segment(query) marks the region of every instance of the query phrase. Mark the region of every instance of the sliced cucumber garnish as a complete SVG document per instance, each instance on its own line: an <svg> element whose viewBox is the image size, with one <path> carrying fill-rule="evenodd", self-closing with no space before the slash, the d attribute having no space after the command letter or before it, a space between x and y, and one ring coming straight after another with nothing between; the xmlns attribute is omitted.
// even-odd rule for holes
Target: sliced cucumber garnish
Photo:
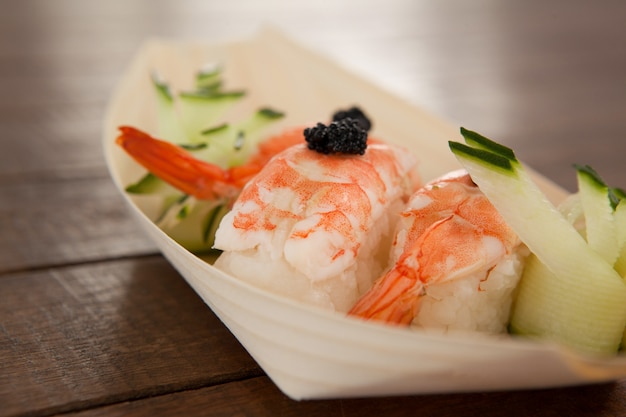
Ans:
<svg viewBox="0 0 626 417"><path fill-rule="evenodd" d="M216 91L220 89L222 85L222 68L217 65L213 65L200 69L196 74L196 90L212 91Z"/></svg>
<svg viewBox="0 0 626 417"><path fill-rule="evenodd" d="M245 96L245 92L241 91L231 92L224 92L211 90L207 91L200 90L193 92L184 92L179 95L179 99L181 119L182 124L190 142L201 142L203 138L200 132L209 127L216 125L227 111L236 103Z"/></svg>
<svg viewBox="0 0 626 417"><path fill-rule="evenodd" d="M147 173L138 181L126 187L125 191L132 194L149 194L158 193L166 190L169 186L165 182L151 173Z"/></svg>
<svg viewBox="0 0 626 417"><path fill-rule="evenodd" d="M609 188L595 171L589 166L576 165L580 200L585 220L585 233L587 242L590 248L594 250L601 256L611 265L616 261L618 255L619 249L617 237L617 233L614 222L614 209L609 192Z"/></svg>
<svg viewBox="0 0 626 417"><path fill-rule="evenodd" d="M160 139L174 143L192 153L195 158L220 166L225 169L245 163L256 150L260 141L264 139L264 129L285 115L281 112L267 108L261 108L243 120L226 123L222 120L225 113L245 96L245 91L228 91L223 89L223 77L222 68L217 65L200 70L196 75L194 89L190 91L174 93L168 83L160 79L156 73L151 76L156 98L157 120L157 131L153 134ZM156 196L161 198L161 208L154 222L165 232L188 249L195 252L211 249L214 233L222 217L228 210L231 201L224 199L213 201L198 200L187 195L171 186L152 173L147 173L135 183L128 186L125 190L131 194Z"/></svg>
<svg viewBox="0 0 626 417"><path fill-rule="evenodd" d="M451 149L476 183L532 252L520 283L512 314L510 326L512 332L552 340L583 352L595 354L614 354L619 348L626 324L626 285L611 263L589 246L576 229L547 198L534 182L511 150L480 135L463 129L462 133L469 145L450 141Z"/></svg>
<svg viewBox="0 0 626 417"><path fill-rule="evenodd" d="M179 118L174 97L168 84L160 79L156 73L152 74L152 82L155 90L157 110L157 133L160 138L175 143L186 142L186 135Z"/></svg>

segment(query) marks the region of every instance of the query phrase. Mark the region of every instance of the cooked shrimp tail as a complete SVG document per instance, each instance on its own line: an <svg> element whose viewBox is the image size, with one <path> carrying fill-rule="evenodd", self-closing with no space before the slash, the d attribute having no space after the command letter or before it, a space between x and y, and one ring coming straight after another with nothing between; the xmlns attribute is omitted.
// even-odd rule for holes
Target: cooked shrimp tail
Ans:
<svg viewBox="0 0 626 417"><path fill-rule="evenodd" d="M129 155L150 172L181 191L202 200L236 197L245 183L260 171L267 162L277 153L298 142L303 141L301 128L299 136L296 130L286 132L282 135L278 135L259 145L259 151L243 165L227 169L195 158L190 152L175 144L155 138L133 127L122 126L116 143L124 149Z"/></svg>
<svg viewBox="0 0 626 417"><path fill-rule="evenodd" d="M186 150L172 143L154 138L147 134L135 128L124 126L120 128L121 133L116 140L117 144L123 148L129 155L150 172L185 193L201 199L212 199L219 195L231 195L236 188L229 184L229 179L225 170L215 165L196 159Z"/></svg>
<svg viewBox="0 0 626 417"><path fill-rule="evenodd" d="M420 285L415 273L412 269L400 268L395 268L390 271L381 279L377 280L373 286L357 303L350 311L349 314L367 319L372 319L385 322L405 325L409 325L417 313L420 298L419 293L423 287Z"/></svg>

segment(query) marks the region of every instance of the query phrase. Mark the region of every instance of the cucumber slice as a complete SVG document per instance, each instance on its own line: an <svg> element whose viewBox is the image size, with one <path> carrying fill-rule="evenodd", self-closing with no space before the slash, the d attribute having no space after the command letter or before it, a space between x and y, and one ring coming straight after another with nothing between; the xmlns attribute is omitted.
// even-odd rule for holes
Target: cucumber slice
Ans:
<svg viewBox="0 0 626 417"><path fill-rule="evenodd" d="M230 155L228 166L237 166L243 164L256 150L259 143L264 137L263 132L266 127L278 120L284 117L284 113L268 108L261 108L250 117L240 123L233 126L236 133L233 143L234 152Z"/></svg>
<svg viewBox="0 0 626 417"><path fill-rule="evenodd" d="M511 161L516 161L517 159L513 150L490 139L476 132L460 127L461 134L468 145L475 149L480 149L499 156ZM489 157L486 153L482 155Z"/></svg>
<svg viewBox="0 0 626 417"><path fill-rule="evenodd" d="M228 92L212 91L197 91L195 92L184 92L179 95L181 121L188 138L191 143L198 142L202 142L203 138L200 132L210 126L216 125L220 119L229 108L244 97L245 92L241 91Z"/></svg>
<svg viewBox="0 0 626 417"><path fill-rule="evenodd" d="M151 79L155 93L158 126L156 134L159 138L176 144L193 153L196 158L220 166L225 169L242 164L256 151L258 143L263 139L263 129L273 122L283 117L283 113L264 107L240 122L229 124L219 122L224 113L245 96L245 91L222 91L222 68L216 65L201 70L195 76L195 91L173 94L168 83L161 80L155 71ZM160 210L156 216L155 223L175 240L193 252L209 250L213 240L213 235L221 218L228 210L229 202L222 199L214 201L199 201L184 194L149 172L137 182L128 186L126 191L133 194L154 195L162 199Z"/></svg>
<svg viewBox="0 0 626 417"><path fill-rule="evenodd" d="M583 352L594 354L611 354L617 351L621 341L626 323L626 284L612 267L599 255L588 247L586 241L551 203L532 180L527 172L514 155L512 150L502 150L500 145L473 132L461 131L471 144L475 143L475 138L480 137L481 144L473 147L450 141L451 150L499 212L536 257L537 261L530 260L530 266L521 280L511 319L511 332L553 340Z"/></svg>
<svg viewBox="0 0 626 417"><path fill-rule="evenodd" d="M232 124L224 124L202 131L203 139L207 146L194 152L194 156L205 161L220 165L225 168L241 165L247 161L248 159L257 149L258 144L265 138L264 133L264 129L276 121L284 117L284 113L268 108L261 108L249 117L241 122Z"/></svg>
<svg viewBox="0 0 626 417"><path fill-rule="evenodd" d="M186 201L191 197L176 190L175 191L163 197L161 212L154 221L161 229L166 229L177 222L179 212L186 206Z"/></svg>
<svg viewBox="0 0 626 417"><path fill-rule="evenodd" d="M619 249L617 238L617 234L614 223L613 210L610 197L609 188L600 177L595 170L588 166L584 166L576 165L579 191L581 205L584 213L586 228L586 239L589 247L597 252L601 256L612 266L617 258Z"/></svg>
<svg viewBox="0 0 626 417"><path fill-rule="evenodd" d="M558 209L561 213L567 220L571 224L579 231L579 233L585 236L585 231L584 214L581 202L579 193L575 193L568 196L559 204Z"/></svg>
<svg viewBox="0 0 626 417"><path fill-rule="evenodd" d="M228 204L221 204L210 210L205 217L202 227L203 233L202 235L204 243L207 247L212 248L214 243L215 233L222 219L230 210Z"/></svg>
<svg viewBox="0 0 626 417"><path fill-rule="evenodd" d="M617 259L614 266L615 270L624 278L626 279L626 199L622 199L617 206L614 213L614 219L616 232L617 234L619 250Z"/></svg>
<svg viewBox="0 0 626 417"><path fill-rule="evenodd" d="M158 226L173 239L189 250L197 254L212 251L215 231L219 225L220 220L229 210L228 202L220 200L216 201L197 200L191 196L171 206L167 213L159 223Z"/></svg>
<svg viewBox="0 0 626 417"><path fill-rule="evenodd" d="M125 191L132 194L150 194L162 192L168 188L168 184L162 180L151 173L147 173L138 181L126 187Z"/></svg>
<svg viewBox="0 0 626 417"><path fill-rule="evenodd" d="M186 142L186 134L180 122L175 103L175 101L168 84L161 80L157 74L152 73L152 81L156 95L157 115L157 135L164 140L174 143Z"/></svg>
<svg viewBox="0 0 626 417"><path fill-rule="evenodd" d="M196 80L196 89L206 91L216 91L220 89L222 85L222 81L221 77L222 73L222 68L217 65L214 65L203 68L197 72L195 82Z"/></svg>

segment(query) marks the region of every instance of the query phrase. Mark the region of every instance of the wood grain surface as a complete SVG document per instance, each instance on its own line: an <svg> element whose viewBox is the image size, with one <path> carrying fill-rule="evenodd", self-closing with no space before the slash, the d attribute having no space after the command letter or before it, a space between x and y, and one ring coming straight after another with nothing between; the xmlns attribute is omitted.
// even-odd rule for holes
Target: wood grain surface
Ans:
<svg viewBox="0 0 626 417"><path fill-rule="evenodd" d="M439 395L294 402L283 395L134 223L106 170L101 144L102 119L110 93L141 42L151 37L220 41L249 36L265 25L273 25L302 44L318 51L403 98L442 117L512 145L524 162L571 191L576 187L572 163L591 163L611 185L626 187L625 139L626 115L626 2L556 1L528 2L392 0L291 2L285 1L159 1L0 0L0 303L0 416L234 415L335 416L401 415L474 416L626 416L626 381L593 386L534 391Z"/></svg>

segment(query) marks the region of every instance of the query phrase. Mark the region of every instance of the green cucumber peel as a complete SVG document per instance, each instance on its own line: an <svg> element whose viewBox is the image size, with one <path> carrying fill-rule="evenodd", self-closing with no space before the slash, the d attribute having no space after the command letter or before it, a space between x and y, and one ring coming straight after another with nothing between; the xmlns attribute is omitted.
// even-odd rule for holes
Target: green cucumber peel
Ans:
<svg viewBox="0 0 626 417"><path fill-rule="evenodd" d="M202 135L206 137L212 135L214 135L220 133L224 133L226 129L230 126L226 123L224 123L217 126L205 129L201 132Z"/></svg>
<svg viewBox="0 0 626 417"><path fill-rule="evenodd" d="M486 149L470 147L461 143L450 141L449 146L452 152L460 158L470 158L479 163L484 163L507 173L515 174L515 172L511 159L490 151Z"/></svg>
<svg viewBox="0 0 626 417"><path fill-rule="evenodd" d="M617 259L619 250L616 230L614 224L614 208L611 198L609 188L596 171L588 165L575 165L577 172L577 176L580 200L584 215L585 221L585 234L588 245L601 256L612 266Z"/></svg>
<svg viewBox="0 0 626 417"><path fill-rule="evenodd" d="M475 137L471 135L467 146L481 151L470 151L464 146L450 144L450 148L475 182L537 259L536 263L540 267L528 269L521 280L511 319L510 327L513 332L553 340L577 350L592 354L614 354L620 345L626 323L626 285L612 266L586 244L585 240L539 189L521 163L510 154L479 139L480 144L476 144ZM509 160L511 168L505 168L500 158Z"/></svg>
<svg viewBox="0 0 626 417"><path fill-rule="evenodd" d="M264 118L268 120L277 120L282 118L286 115L284 114L286 113L278 111L274 109L266 107L259 109L257 113L259 117Z"/></svg>
<svg viewBox="0 0 626 417"><path fill-rule="evenodd" d="M206 214L202 227L202 237L203 241L207 246L212 247L214 243L215 233L221 221L224 216L229 210L229 204L220 204L211 210Z"/></svg>
<svg viewBox="0 0 626 417"><path fill-rule="evenodd" d="M234 91L226 92L220 91L213 89L202 89L190 92L181 92L179 96L181 99L192 100L196 100L200 102L214 102L211 104L215 104L215 102L224 101L234 101L239 99L246 95L246 91Z"/></svg>
<svg viewBox="0 0 626 417"><path fill-rule="evenodd" d="M222 91L221 69L212 69L196 74L196 89L192 91L181 92L176 95L172 93L169 84L161 80L154 71L152 75L152 82L156 93L157 104L158 137L176 144L198 142L202 140L200 132L208 126L215 125L221 116L246 95L245 91Z"/></svg>
<svg viewBox="0 0 626 417"><path fill-rule="evenodd" d="M185 196L170 207L157 225L173 239L190 251L198 254L211 251L215 232L222 218L229 210L230 205L228 201L224 199L214 200L198 200L190 196Z"/></svg>
<svg viewBox="0 0 626 417"><path fill-rule="evenodd" d="M579 176L584 176L590 181L594 182L596 186L601 188L606 189L611 206L612 209L614 210L622 199L626 198L626 191L620 188L614 187L609 187L599 174L595 169L588 165L584 165L574 164L574 168L575 167Z"/></svg>
<svg viewBox="0 0 626 417"><path fill-rule="evenodd" d="M626 199L622 199L618 204L615 210L614 215L615 225L619 248L617 259L614 266L615 270L626 280Z"/></svg>
<svg viewBox="0 0 626 417"><path fill-rule="evenodd" d="M191 143L205 141L201 132L210 127L218 125L221 117L236 103L245 95L241 92L231 93L224 93L220 92L208 94L203 94L199 92L181 94L178 101L180 109L181 121L188 139Z"/></svg>
<svg viewBox="0 0 626 417"><path fill-rule="evenodd" d="M174 99L169 86L165 81L161 80L157 73L153 71L152 76L152 81L158 96L162 100L173 104Z"/></svg>
<svg viewBox="0 0 626 417"><path fill-rule="evenodd" d="M160 192L168 188L167 184L162 180L151 173L146 173L141 179L125 188L125 191L132 194L152 194Z"/></svg>
<svg viewBox="0 0 626 417"><path fill-rule="evenodd" d="M219 81L213 84L204 86L197 89L197 91L206 94L210 94L220 90L222 86L223 85L221 81Z"/></svg>
<svg viewBox="0 0 626 417"><path fill-rule="evenodd" d="M222 74L222 67L217 65L213 65L202 69L196 73L195 83L196 91L202 94L211 94L216 93L220 91L223 85Z"/></svg>
<svg viewBox="0 0 626 417"><path fill-rule="evenodd" d="M187 206L183 206L178 212L176 216L177 219L180 220L184 220L187 216L189 212L189 207Z"/></svg>
<svg viewBox="0 0 626 417"><path fill-rule="evenodd" d="M181 124L173 95L168 84L160 79L156 72L152 72L152 83L156 97L157 125L157 134L159 138L174 143L184 142L186 139L186 134Z"/></svg>
<svg viewBox="0 0 626 417"><path fill-rule="evenodd" d="M161 212L154 221L159 227L164 228L167 223L177 222L179 220L172 220L174 219L178 219L178 214L190 198L190 195L179 192L174 192L164 197Z"/></svg>
<svg viewBox="0 0 626 417"><path fill-rule="evenodd" d="M597 187L608 188L607 184L604 181L598 173L591 166L587 165L574 164L574 166L578 172L579 176L583 176L587 178L591 181L595 183Z"/></svg>
<svg viewBox="0 0 626 417"><path fill-rule="evenodd" d="M246 162L249 157L255 152L259 143L265 138L264 133L264 129L284 117L284 113L268 108L261 108L247 118L237 123L223 124L202 131L203 142L208 144L208 147L195 154L198 158L211 163L220 164L225 168L240 165Z"/></svg>
<svg viewBox="0 0 626 417"><path fill-rule="evenodd" d="M476 132L461 127L460 131L466 142L466 143L474 148L485 150L514 162L518 161L512 149L496 142Z"/></svg>
<svg viewBox="0 0 626 417"><path fill-rule="evenodd" d="M186 150L191 151L191 152L200 150L204 149L209 146L208 145L207 143L196 143L192 144L180 144L179 146Z"/></svg>
<svg viewBox="0 0 626 417"><path fill-rule="evenodd" d="M261 108L254 113L251 117L233 126L236 133L233 143L233 147L236 151L232 153L228 163L230 167L243 164L256 150L259 144L264 138L263 131L270 125L283 118L286 114L269 108Z"/></svg>
<svg viewBox="0 0 626 417"><path fill-rule="evenodd" d="M620 188L613 187L609 187L609 197L611 201L612 208L615 210L622 200L626 199L626 191Z"/></svg>
<svg viewBox="0 0 626 417"><path fill-rule="evenodd" d="M195 83L198 90L211 90L211 91L219 89L222 84L221 74L222 76L222 67L215 65L208 67L202 69L196 73Z"/></svg>

